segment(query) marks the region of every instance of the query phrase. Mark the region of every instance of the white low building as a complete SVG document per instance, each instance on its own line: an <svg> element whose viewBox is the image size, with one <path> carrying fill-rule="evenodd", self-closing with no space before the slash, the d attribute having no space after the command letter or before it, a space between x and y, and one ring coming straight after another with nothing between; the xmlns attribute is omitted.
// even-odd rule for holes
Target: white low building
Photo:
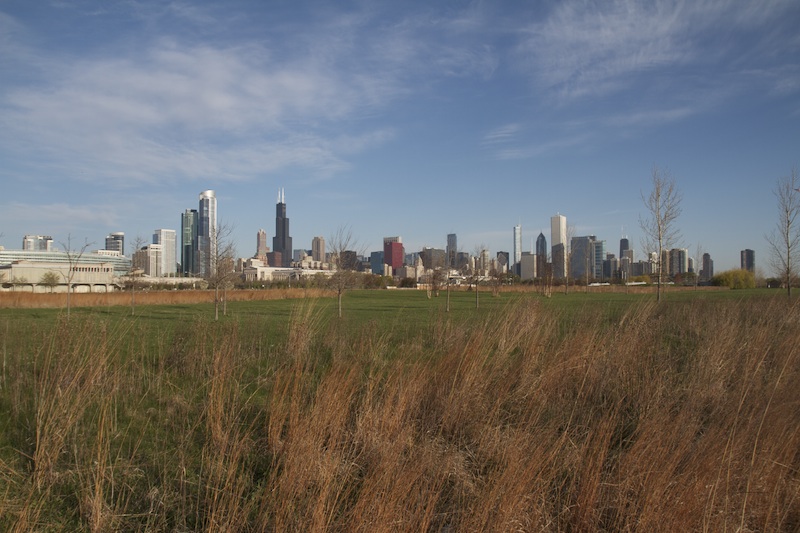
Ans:
<svg viewBox="0 0 800 533"><path fill-rule="evenodd" d="M81 263L72 265L61 263L56 263L21 261L15 261L9 264L0 265L0 290L42 293L49 292L67 292L67 283L71 284L73 292L110 292L115 290L114 265L110 263Z"/></svg>

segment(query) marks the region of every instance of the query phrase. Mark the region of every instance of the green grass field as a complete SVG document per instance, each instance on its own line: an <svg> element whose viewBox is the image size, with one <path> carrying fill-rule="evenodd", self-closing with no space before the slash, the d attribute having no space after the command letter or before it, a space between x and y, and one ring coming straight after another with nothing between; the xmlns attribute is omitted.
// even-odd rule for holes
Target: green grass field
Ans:
<svg viewBox="0 0 800 533"><path fill-rule="evenodd" d="M509 531L684 531L688 530L795 531L800 525L800 412L797 408L800 385L800 308L773 291L669 291L659 305L653 294L587 293L572 289L570 294L482 293L476 310L474 292L453 292L448 313L445 294L429 299L424 291L350 291L344 297L344 319L336 318L336 298L229 302L228 314L215 323L212 304L137 306L135 317L128 306L74 307L69 318L59 309L0 309L2 368L0 385L0 529L11 531Z"/></svg>

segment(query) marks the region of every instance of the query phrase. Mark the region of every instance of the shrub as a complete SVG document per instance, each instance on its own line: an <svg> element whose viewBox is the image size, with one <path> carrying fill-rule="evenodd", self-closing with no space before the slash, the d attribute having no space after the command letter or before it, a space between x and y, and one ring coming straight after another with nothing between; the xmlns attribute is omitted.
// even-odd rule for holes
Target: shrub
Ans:
<svg viewBox="0 0 800 533"><path fill-rule="evenodd" d="M733 289L742 289L755 288L755 277L752 272L742 269L732 269L716 275L712 278L712 284L716 286L724 286Z"/></svg>

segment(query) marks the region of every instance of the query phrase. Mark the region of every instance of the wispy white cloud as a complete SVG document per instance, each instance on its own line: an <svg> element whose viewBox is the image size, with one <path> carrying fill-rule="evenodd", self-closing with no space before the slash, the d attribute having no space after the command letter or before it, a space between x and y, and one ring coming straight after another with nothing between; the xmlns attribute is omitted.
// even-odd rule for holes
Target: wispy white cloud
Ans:
<svg viewBox="0 0 800 533"><path fill-rule="evenodd" d="M663 73L660 83L675 90L687 83L685 79L670 81L671 69L689 66L733 69L750 54L775 54L775 47L790 45L784 39L796 40L796 31L790 31L785 23L786 14L797 13L796 5L789 0L782 0L745 4L726 1L680 2L673 0L657 0L653 2L639 2L631 0L616 0L609 2L592 3L580 2L560 2L543 20L527 25L523 30L516 56L521 67L531 74L539 87L546 88L563 101L600 96L636 87L644 74L650 76L655 72ZM760 32L756 38L746 32L774 24L774 31ZM738 42L754 39L744 47ZM652 84L657 78L649 78Z"/></svg>
<svg viewBox="0 0 800 533"><path fill-rule="evenodd" d="M567 135L558 137L542 142L533 142L529 141L513 146L498 149L495 153L495 157L500 160L511 160L532 158L581 146L586 144L593 136L588 133L579 133L581 134Z"/></svg>
<svg viewBox="0 0 800 533"><path fill-rule="evenodd" d="M385 130L364 131L349 136L350 140L324 138L316 126L347 118L364 103L382 99L380 87L353 87L344 73L336 74L335 69L306 63L287 65L268 60L268 52L254 47L247 49L219 49L185 46L175 42L159 42L137 59L112 59L77 62L59 70L51 85L25 88L8 93L3 104L1 143L30 158L45 161L70 160L74 173L91 180L151 180L166 175L179 178L216 176L244 178L255 173L279 169L284 165L299 165L325 174L345 166L334 149L341 148L344 155L389 138Z"/></svg>
<svg viewBox="0 0 800 533"><path fill-rule="evenodd" d="M372 118L397 99L406 97L447 76L489 77L498 63L492 48L484 44L430 37L440 30L456 32L444 21L422 16L409 16L392 23L382 19L378 28L369 9L362 12L336 13L308 27L276 27L265 39L227 37L198 44L181 36L149 30L143 40L133 40L125 50L117 43L113 52L77 56L27 49L39 59L42 82L9 84L0 96L0 149L45 172L68 169L68 177L113 184L178 179L244 179L297 166L323 178L349 168L348 157L394 138L391 125L363 126L361 119ZM211 27L216 19L207 9L177 1L167 4L130 4L137 18L152 30L163 17L177 18L197 27ZM0 23L5 27L21 26L7 15Z"/></svg>
<svg viewBox="0 0 800 533"><path fill-rule="evenodd" d="M491 130L484 135L482 144L490 146L508 142L514 138L517 133L521 131L521 125L517 123L509 123L511 124L506 124Z"/></svg>

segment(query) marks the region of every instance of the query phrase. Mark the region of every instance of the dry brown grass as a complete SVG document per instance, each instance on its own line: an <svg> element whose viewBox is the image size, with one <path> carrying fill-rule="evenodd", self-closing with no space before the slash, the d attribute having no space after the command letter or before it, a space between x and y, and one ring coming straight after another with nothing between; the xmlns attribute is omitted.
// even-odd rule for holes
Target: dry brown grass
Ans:
<svg viewBox="0 0 800 533"><path fill-rule="evenodd" d="M257 325L200 323L172 337L146 340L143 331L106 331L101 324L58 325L42 340L40 353L10 360L17 379L0 397L13 408L14 430L0 466L0 527L19 530L56 529L175 531L795 531L800 527L800 347L800 310L781 301L709 302L637 305L615 318L596 307L572 313L545 312L533 299L479 321L455 324L443 315L413 337L399 339L369 323L354 333L336 321L326 326L311 304L297 305L281 345L265 349L263 331Z"/></svg>
<svg viewBox="0 0 800 533"><path fill-rule="evenodd" d="M164 290L162 291L137 291L135 295L135 305L157 305L214 303L214 290L178 290L172 291ZM66 293L0 292L0 308L66 308ZM277 300L299 298L315 298L333 295L330 291L320 289L285 289L255 290L231 290L226 293L228 301L250 301ZM75 293L71 295L70 306L75 307L131 306L131 296L130 292L113 292L109 293Z"/></svg>

